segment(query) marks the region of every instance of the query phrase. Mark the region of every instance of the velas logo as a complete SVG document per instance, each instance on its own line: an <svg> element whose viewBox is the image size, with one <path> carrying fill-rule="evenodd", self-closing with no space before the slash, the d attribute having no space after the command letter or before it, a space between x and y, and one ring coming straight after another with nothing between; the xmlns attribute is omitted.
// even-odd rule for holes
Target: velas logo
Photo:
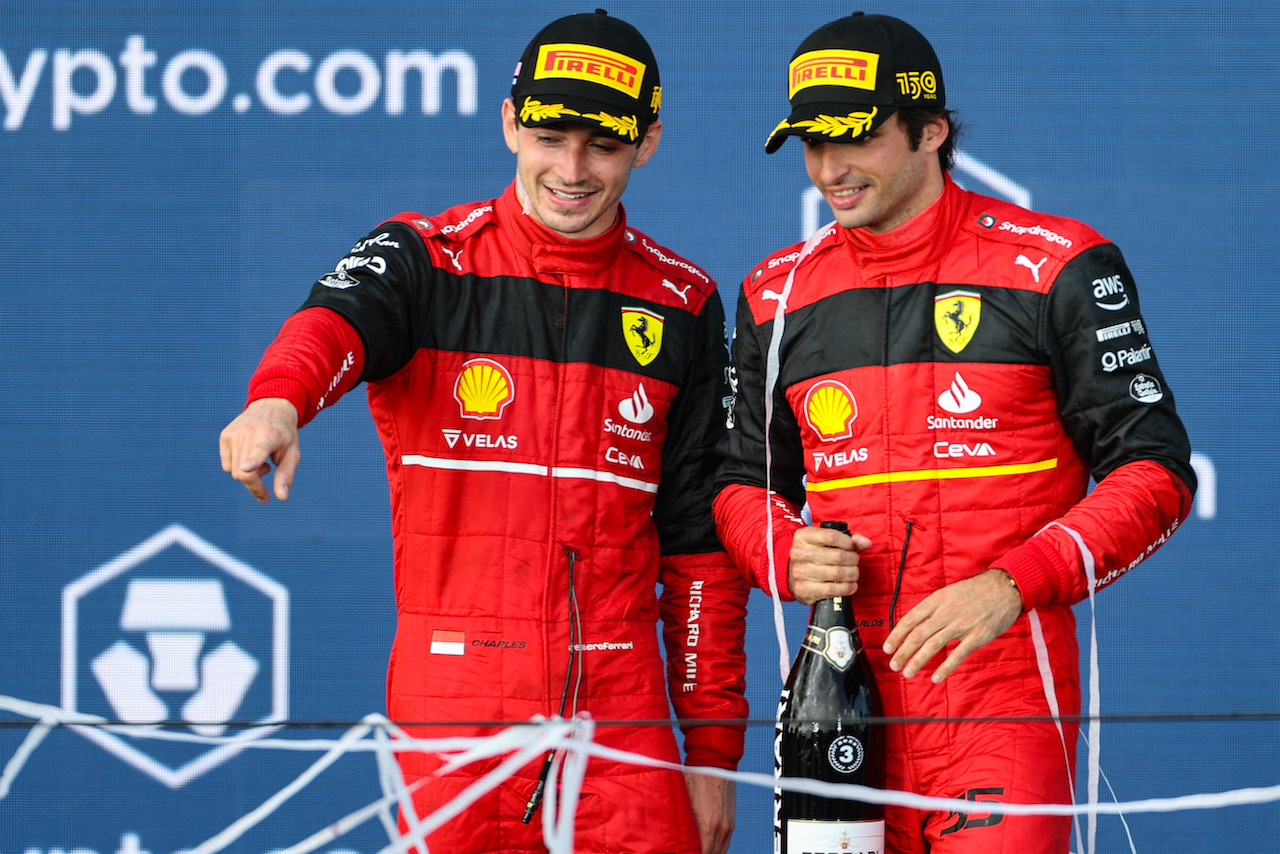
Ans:
<svg viewBox="0 0 1280 854"><path fill-rule="evenodd" d="M641 366L646 366L653 362L661 349L664 320L662 316L646 308L632 307L624 307L621 311L622 328L625 342L633 356Z"/></svg>
<svg viewBox="0 0 1280 854"><path fill-rule="evenodd" d="M803 405L803 412L811 428L818 434L822 441L830 442L852 437L852 425L858 414L855 398L847 386L835 380L824 380L812 386L807 393Z"/></svg>
<svg viewBox="0 0 1280 854"><path fill-rule="evenodd" d="M829 49L806 52L792 60L789 67L789 97L794 97L799 91L812 86L840 86L875 91L879 58L878 54L859 51Z"/></svg>
<svg viewBox="0 0 1280 854"><path fill-rule="evenodd" d="M485 358L477 358L466 361L455 383L454 396L460 405L462 417L475 420L500 420L505 408L514 398L514 382L508 370L498 362Z"/></svg>
<svg viewBox="0 0 1280 854"><path fill-rule="evenodd" d="M623 54L599 47L589 45L566 43L554 43L540 46L533 79L562 78L580 80L605 86L624 93L638 100L646 68L645 64Z"/></svg>
<svg viewBox="0 0 1280 854"><path fill-rule="evenodd" d="M939 336L944 345L954 352L959 353L966 347L973 337L980 322L981 310L981 295L971 291L956 290L935 297L935 326Z"/></svg>
<svg viewBox="0 0 1280 854"><path fill-rule="evenodd" d="M90 740L167 786L178 788L234 756L249 742L272 732L288 715L289 596L285 587L223 552L180 525L172 525L66 586L62 599L62 708L146 728L164 722L199 736L227 738L217 743L128 738L107 727L72 726ZM232 720L254 723L250 728L230 727Z"/></svg>

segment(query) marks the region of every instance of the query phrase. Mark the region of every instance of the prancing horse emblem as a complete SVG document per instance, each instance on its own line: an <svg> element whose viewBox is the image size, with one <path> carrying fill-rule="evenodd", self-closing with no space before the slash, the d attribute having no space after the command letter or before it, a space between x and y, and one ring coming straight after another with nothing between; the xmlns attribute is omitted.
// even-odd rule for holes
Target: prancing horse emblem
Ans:
<svg viewBox="0 0 1280 854"><path fill-rule="evenodd" d="M640 366L647 366L656 358L661 348L664 322L664 317L646 308L634 307L623 307L621 312L623 335L629 350Z"/></svg>
<svg viewBox="0 0 1280 854"><path fill-rule="evenodd" d="M982 296L974 291L956 290L935 297L935 328L943 344L953 352L958 353L964 349L973 337L980 321Z"/></svg>

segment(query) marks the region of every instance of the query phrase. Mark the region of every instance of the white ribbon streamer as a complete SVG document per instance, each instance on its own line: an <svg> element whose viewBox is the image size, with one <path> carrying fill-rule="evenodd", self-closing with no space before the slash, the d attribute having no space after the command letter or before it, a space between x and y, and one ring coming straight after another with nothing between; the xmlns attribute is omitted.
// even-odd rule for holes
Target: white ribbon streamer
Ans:
<svg viewBox="0 0 1280 854"><path fill-rule="evenodd" d="M597 757L621 763L716 777L769 790L777 788L835 798L918 809L1023 815L1118 815L1138 813L1162 813L1280 802L1280 785L1119 803L1023 804L928 797L906 792L704 767L690 767L600 745L593 741L595 725L589 718L533 720L529 725L511 726L493 736L473 738L413 739L381 715L370 715L335 740L262 740L245 744L253 749L285 749L324 752L306 771L251 812L186 854L216 854L270 815L346 753L373 750L378 758L378 777L384 796L292 846L281 854L307 854L376 816L382 816L391 843L380 854L398 854L416 846L425 853L424 837L459 815L468 805L550 750L556 751L543 809L542 832L549 854L572 854L574 817L589 757ZM411 750L446 756L449 770L506 754L505 760L431 815L419 819L412 815L411 791L431 780L426 777L406 787L392 755ZM33 731L10 759L0 780L13 780L53 725L95 725L92 716L65 712L56 708L0 696L0 707L34 719ZM412 829L402 837L389 817L391 804L409 805L406 824ZM137 729L137 737L163 739L163 731ZM235 737L199 737L211 743L244 743Z"/></svg>
<svg viewBox="0 0 1280 854"><path fill-rule="evenodd" d="M1096 564L1093 556L1078 532L1056 521L1044 527L1059 527L1071 537L1080 551L1087 582L1087 590L1090 609L1089 702L1088 709L1089 719L1086 743L1088 752L1087 767L1087 787L1088 801L1091 806L1098 803L1100 764L1100 671L1098 653L1096 609L1095 597L1097 585ZM1096 848L1097 813L1089 813L1086 854L1095 854Z"/></svg>
<svg viewBox="0 0 1280 854"><path fill-rule="evenodd" d="M764 401L765 416L764 433L766 496L766 528L765 533L770 597L772 602L775 630L779 645L781 679L786 682L792 662L786 635L783 614L776 577L775 541L773 524L772 447L769 440L774 410L774 395L780 370L780 347L785 324L785 313L794 283L795 272L799 265L834 227L835 223L831 222L811 235L801 249L795 263L788 273L782 293L767 297L773 291L766 291L762 298L773 298L777 300L766 358Z"/></svg>

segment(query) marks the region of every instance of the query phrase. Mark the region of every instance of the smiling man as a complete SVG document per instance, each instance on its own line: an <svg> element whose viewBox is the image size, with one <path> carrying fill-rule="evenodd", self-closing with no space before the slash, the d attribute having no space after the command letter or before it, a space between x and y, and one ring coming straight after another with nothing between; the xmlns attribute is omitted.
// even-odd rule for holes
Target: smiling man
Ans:
<svg viewBox="0 0 1280 854"><path fill-rule="evenodd" d="M1132 569L1167 539L1189 512L1195 482L1187 437L1151 347L1131 275L1117 247L1080 222L1027 210L961 189L949 177L956 132L937 56L921 32L895 17L856 13L821 26L802 42L788 65L790 113L766 140L767 152L799 136L808 174L831 208L835 222L763 261L742 283L733 356L737 385L713 507L723 542L763 589L804 602L850 594L887 717L947 719L887 728L887 788L953 799L1028 803L1071 802L1076 724L1045 722L1049 714L1078 715L1080 696L1073 604ZM1070 818L886 808L886 851L907 854L1066 854ZM853 536L801 522L806 503L813 521L844 520Z"/></svg>
<svg viewBox="0 0 1280 854"><path fill-rule="evenodd" d="M632 173L653 155L661 135L659 69L648 42L629 24L599 12L558 18L526 47L502 110L503 133L516 161L516 178L499 198L453 207L435 216L401 213L372 230L313 287L309 299L284 325L251 379L248 405L221 433L222 467L262 502L269 498L263 479L275 461L274 494L287 499L299 459L298 428L362 381L384 447L390 486L398 619L388 678L388 714L400 722L493 722L493 726L407 727L415 737L477 735L539 717L591 715L601 744L677 763L681 758L671 726L616 723L665 720L673 703L684 731L685 764L735 769L743 749L744 689L745 582L716 540L709 495L728 392L723 307L706 273L628 224L620 201ZM723 854L733 831L735 792L727 780L592 758L577 807L574 850L594 854ZM532 762L426 839L431 850L455 853L545 852L539 801L550 760ZM492 771L498 760L475 763L439 776L434 755L399 753L419 817L434 812ZM669 667L665 670L655 625L660 621Z"/></svg>

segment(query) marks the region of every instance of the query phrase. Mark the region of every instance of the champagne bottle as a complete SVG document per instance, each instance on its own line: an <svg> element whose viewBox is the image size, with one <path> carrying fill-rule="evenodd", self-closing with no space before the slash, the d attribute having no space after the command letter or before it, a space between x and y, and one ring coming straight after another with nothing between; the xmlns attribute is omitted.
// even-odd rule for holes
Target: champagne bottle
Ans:
<svg viewBox="0 0 1280 854"><path fill-rule="evenodd" d="M881 715L879 699L848 596L817 601L812 607L807 631L780 696L775 735L775 774L838 783L854 783L877 788L884 788L884 742L882 730L868 724L865 719ZM775 789L774 822L774 854L884 854L883 806ZM823 522L822 526L849 533L844 522Z"/></svg>

